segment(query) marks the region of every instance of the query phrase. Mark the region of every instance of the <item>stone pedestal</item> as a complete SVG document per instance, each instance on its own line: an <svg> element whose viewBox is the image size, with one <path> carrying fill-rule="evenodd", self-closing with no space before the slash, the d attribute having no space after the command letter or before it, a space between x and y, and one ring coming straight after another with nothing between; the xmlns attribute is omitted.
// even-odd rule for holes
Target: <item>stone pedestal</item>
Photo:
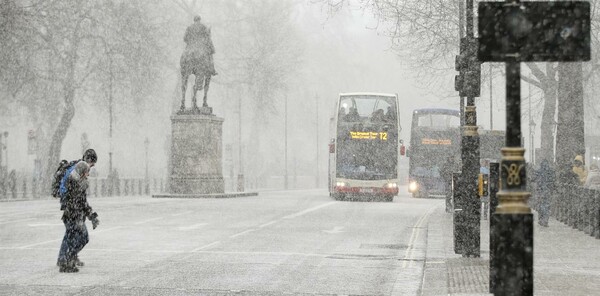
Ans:
<svg viewBox="0 0 600 296"><path fill-rule="evenodd" d="M224 119L213 115L199 114L179 114L171 116L172 128L171 164L170 177L170 194L205 194L224 193L224 181L222 173L222 126Z"/></svg>

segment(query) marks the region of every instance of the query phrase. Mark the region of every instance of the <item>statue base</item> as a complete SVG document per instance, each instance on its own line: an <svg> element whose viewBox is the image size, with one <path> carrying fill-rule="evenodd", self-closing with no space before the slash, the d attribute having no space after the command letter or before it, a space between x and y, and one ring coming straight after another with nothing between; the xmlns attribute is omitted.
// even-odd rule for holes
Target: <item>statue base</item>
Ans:
<svg viewBox="0 0 600 296"><path fill-rule="evenodd" d="M207 106L205 108L204 106L199 108L197 107L192 108L188 109L180 109L177 113L177 115L210 115L214 116L212 108Z"/></svg>
<svg viewBox="0 0 600 296"><path fill-rule="evenodd" d="M210 115L206 114L179 114L171 116L172 127L171 164L169 182L169 193L176 194L201 194L224 193L224 181L222 173L222 126L224 119L214 116L210 107L204 107L204 112L210 111Z"/></svg>

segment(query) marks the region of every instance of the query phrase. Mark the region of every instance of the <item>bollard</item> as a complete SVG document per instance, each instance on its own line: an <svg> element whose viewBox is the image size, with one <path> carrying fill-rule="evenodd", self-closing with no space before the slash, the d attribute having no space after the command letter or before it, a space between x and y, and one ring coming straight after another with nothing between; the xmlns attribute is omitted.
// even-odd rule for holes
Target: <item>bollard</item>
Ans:
<svg viewBox="0 0 600 296"><path fill-rule="evenodd" d="M594 199L594 204L595 206L593 214L594 218L593 226L594 230L592 234L596 239L600 239L600 190L595 190Z"/></svg>
<svg viewBox="0 0 600 296"><path fill-rule="evenodd" d="M494 251L496 247L496 243L495 236L496 238L495 220L491 218L495 214L498 203L497 193L499 190L499 163L490 163L490 178L489 182L490 186L489 192L490 198L489 202L490 216L489 225L490 229L489 234L489 248L490 254L489 269L490 267L489 276L489 292L492 293L494 292L496 285L496 266L497 262L495 260Z"/></svg>
<svg viewBox="0 0 600 296"><path fill-rule="evenodd" d="M34 198L34 199L38 197L37 190L37 182L34 178L34 180L32 180L32 191L31 189L32 194L32 198Z"/></svg>
<svg viewBox="0 0 600 296"><path fill-rule="evenodd" d="M461 176L458 172L452 175L455 179L454 184L456 184L454 187L455 189L453 193L453 223L454 245L454 250L455 254L463 254L464 250L464 216L463 207L464 207L462 195Z"/></svg>
<svg viewBox="0 0 600 296"><path fill-rule="evenodd" d="M119 179L116 179L116 191L115 196L122 196L121 185L121 181L123 180Z"/></svg>
<svg viewBox="0 0 600 296"><path fill-rule="evenodd" d="M26 179L24 179L23 182L23 189L22 187L23 193L23 199L27 199L27 186Z"/></svg>
<svg viewBox="0 0 600 296"><path fill-rule="evenodd" d="M586 205L582 208L583 212L582 230L585 234L589 234L591 233L590 226L591 225L590 220L591 215L590 214L590 207L593 203L592 204L591 194L591 190L586 188L584 191L585 193L585 199L584 204Z"/></svg>
<svg viewBox="0 0 600 296"><path fill-rule="evenodd" d="M577 212L575 216L575 226L577 230L582 231L583 229L583 217L584 213L583 209L583 205L585 202L585 188L579 187L578 194L576 195L577 201Z"/></svg>
<svg viewBox="0 0 600 296"><path fill-rule="evenodd" d="M101 182L101 195L105 197L107 195L106 184L106 179L102 179Z"/></svg>

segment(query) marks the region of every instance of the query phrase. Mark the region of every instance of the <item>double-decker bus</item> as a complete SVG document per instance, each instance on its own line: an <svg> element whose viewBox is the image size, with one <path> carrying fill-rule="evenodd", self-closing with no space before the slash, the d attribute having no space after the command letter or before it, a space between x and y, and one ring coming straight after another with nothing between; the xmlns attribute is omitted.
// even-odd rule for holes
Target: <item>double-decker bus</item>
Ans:
<svg viewBox="0 0 600 296"><path fill-rule="evenodd" d="M457 168L459 169L460 157L460 114L458 110L444 109L418 109L413 111L410 141L410 145L407 154L409 158L409 192L415 197L444 196L447 190L452 190L447 187L442 175L442 168L449 158L453 158Z"/></svg>
<svg viewBox="0 0 600 296"><path fill-rule="evenodd" d="M366 93L341 93L337 104L336 113L332 120L332 130L333 138L330 144L329 179L329 185L330 195L337 200L353 199L393 201L393 197L398 194L398 160L400 156L400 147L399 134L401 130L398 113L398 94Z"/></svg>

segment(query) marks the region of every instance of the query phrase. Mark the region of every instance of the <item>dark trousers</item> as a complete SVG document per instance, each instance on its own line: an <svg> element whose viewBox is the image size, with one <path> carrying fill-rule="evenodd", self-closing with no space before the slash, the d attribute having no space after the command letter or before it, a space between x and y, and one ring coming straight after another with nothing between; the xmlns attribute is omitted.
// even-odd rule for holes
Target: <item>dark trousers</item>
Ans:
<svg viewBox="0 0 600 296"><path fill-rule="evenodd" d="M539 207L538 214L539 212L539 217L538 224L543 225L547 226L548 224L549 217L550 211L550 196L546 193L544 193L545 195L540 196Z"/></svg>
<svg viewBox="0 0 600 296"><path fill-rule="evenodd" d="M68 262L74 260L77 256L77 255L89 241L89 238L87 228L85 224L85 220L77 220L63 219L63 223L65 224L66 231L60 248L58 260L60 262Z"/></svg>

